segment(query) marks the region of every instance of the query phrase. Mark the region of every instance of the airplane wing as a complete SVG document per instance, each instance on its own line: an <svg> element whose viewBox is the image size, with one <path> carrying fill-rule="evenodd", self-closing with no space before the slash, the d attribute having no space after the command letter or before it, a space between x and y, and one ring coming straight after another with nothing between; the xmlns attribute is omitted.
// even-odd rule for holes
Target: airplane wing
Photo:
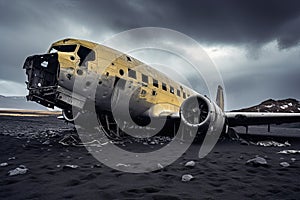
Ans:
<svg viewBox="0 0 300 200"><path fill-rule="evenodd" d="M258 112L226 112L225 114L227 122L229 126L241 126L254 125L273 124L292 123L296 122L300 122L300 113L278 113Z"/></svg>

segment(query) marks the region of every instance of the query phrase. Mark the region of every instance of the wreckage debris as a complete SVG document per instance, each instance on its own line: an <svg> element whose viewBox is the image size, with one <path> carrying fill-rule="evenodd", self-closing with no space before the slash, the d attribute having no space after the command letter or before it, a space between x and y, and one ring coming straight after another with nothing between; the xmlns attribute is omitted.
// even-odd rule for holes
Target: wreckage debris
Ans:
<svg viewBox="0 0 300 200"><path fill-rule="evenodd" d="M12 176L19 175L27 173L28 169L28 168L25 167L27 166L21 165L15 169L11 170L8 172L9 176Z"/></svg>
<svg viewBox="0 0 300 200"><path fill-rule="evenodd" d="M188 182L192 180L193 179L195 178L190 174L186 174L182 176L181 181L184 182Z"/></svg>
<svg viewBox="0 0 300 200"><path fill-rule="evenodd" d="M66 135L58 142L61 144L65 146L76 145L80 143L80 138L79 140L78 136L74 135Z"/></svg>
<svg viewBox="0 0 300 200"><path fill-rule="evenodd" d="M291 146L291 144L286 141L285 143L281 143L274 141L259 141L255 144L258 146L263 146L268 147L272 146L277 147L284 147Z"/></svg>
<svg viewBox="0 0 300 200"><path fill-rule="evenodd" d="M283 154L300 154L300 150L281 150L283 151L279 151L278 153Z"/></svg>
<svg viewBox="0 0 300 200"><path fill-rule="evenodd" d="M266 160L266 159L263 158L258 156L258 157L251 159L246 162L247 165L251 165L255 167L261 166L266 167L268 166L268 164Z"/></svg>

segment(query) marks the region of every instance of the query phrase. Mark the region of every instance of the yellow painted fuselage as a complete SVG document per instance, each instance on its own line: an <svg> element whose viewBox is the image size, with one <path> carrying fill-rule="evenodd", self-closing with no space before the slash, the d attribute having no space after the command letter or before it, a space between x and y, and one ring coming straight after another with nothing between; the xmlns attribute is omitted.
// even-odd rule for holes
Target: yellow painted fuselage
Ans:
<svg viewBox="0 0 300 200"><path fill-rule="evenodd" d="M138 87L136 97L133 101L133 105L138 112L137 114L144 114L143 111L152 116L168 116L179 112L180 106L185 99L197 93L191 89L171 79L162 73L153 68L130 56L102 45L82 40L72 39L65 39L52 44L49 53L55 49L58 54L58 61L60 65L60 72L58 81L59 86L68 90L72 90L74 79L80 77L84 77L83 81L86 86L91 85L88 74L98 74L97 84L100 91L96 98L111 98L112 91L116 86L116 82L121 80L125 82L122 89L126 91L131 87ZM67 51L64 47L70 47ZM141 110L136 108L142 107ZM85 94L78 94L83 96ZM151 106L151 111L149 110Z"/></svg>

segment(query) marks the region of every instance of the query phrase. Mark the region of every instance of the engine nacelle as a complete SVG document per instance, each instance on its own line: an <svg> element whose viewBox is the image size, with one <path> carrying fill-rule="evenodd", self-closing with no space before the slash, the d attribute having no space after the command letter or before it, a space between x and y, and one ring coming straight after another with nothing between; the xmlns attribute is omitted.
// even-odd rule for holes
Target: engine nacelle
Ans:
<svg viewBox="0 0 300 200"><path fill-rule="evenodd" d="M217 126L223 128L225 123L225 117L224 113L220 108L220 107L213 102L208 98L204 96L200 95L196 95L190 97L183 102L180 108L180 112L181 120L187 125L191 127L195 127L202 128L208 127L210 124L213 129Z"/></svg>

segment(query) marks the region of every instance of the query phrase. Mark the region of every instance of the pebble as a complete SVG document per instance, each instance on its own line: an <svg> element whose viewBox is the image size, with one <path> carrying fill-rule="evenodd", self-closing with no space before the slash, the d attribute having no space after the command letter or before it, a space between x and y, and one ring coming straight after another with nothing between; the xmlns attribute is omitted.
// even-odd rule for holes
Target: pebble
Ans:
<svg viewBox="0 0 300 200"><path fill-rule="evenodd" d="M194 167L195 166L195 162L194 161L190 161L186 163L185 166L188 167Z"/></svg>
<svg viewBox="0 0 300 200"><path fill-rule="evenodd" d="M188 182L192 180L193 179L195 178L190 174L186 174L184 175L183 175L181 180L183 181L181 182Z"/></svg>
<svg viewBox="0 0 300 200"><path fill-rule="evenodd" d="M279 164L283 167L289 167L290 165L290 164L286 162L282 162Z"/></svg>
<svg viewBox="0 0 300 200"><path fill-rule="evenodd" d="M65 168L75 169L79 167L78 165L74 165L66 164L68 165L64 165L63 168L64 168L67 169Z"/></svg>
<svg viewBox="0 0 300 200"><path fill-rule="evenodd" d="M4 162L5 163L0 163L0 167L4 167L8 165L8 163Z"/></svg>
<svg viewBox="0 0 300 200"><path fill-rule="evenodd" d="M254 166L268 166L266 159L263 158L258 156L258 157L251 159L246 162L246 164L252 164Z"/></svg>
<svg viewBox="0 0 300 200"><path fill-rule="evenodd" d="M27 166L21 165L15 169L11 170L8 172L9 176L13 176L27 173L28 169L25 167Z"/></svg>

